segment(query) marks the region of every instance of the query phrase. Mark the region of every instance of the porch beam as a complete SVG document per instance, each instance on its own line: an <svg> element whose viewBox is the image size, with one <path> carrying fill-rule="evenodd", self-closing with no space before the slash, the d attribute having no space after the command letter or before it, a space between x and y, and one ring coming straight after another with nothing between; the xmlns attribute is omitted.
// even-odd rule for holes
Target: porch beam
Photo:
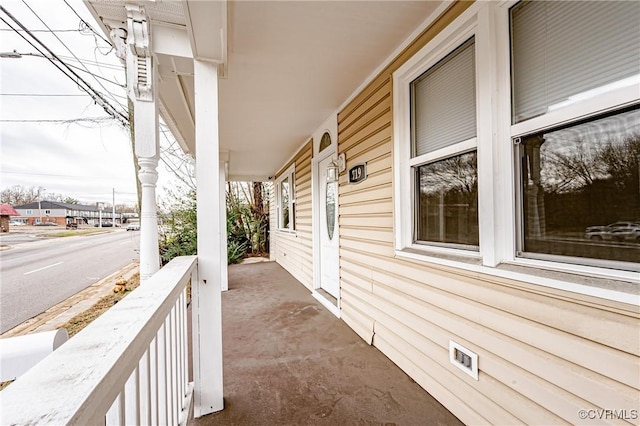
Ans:
<svg viewBox="0 0 640 426"><path fill-rule="evenodd" d="M153 49L154 53L180 57L191 58L193 57L190 40L187 30L182 26L156 21L152 21L153 45Z"/></svg>
<svg viewBox="0 0 640 426"><path fill-rule="evenodd" d="M222 319L221 308L221 273L223 261L221 238L221 182L219 146L218 105L218 73L216 63L194 60L194 86L195 90L196 142L197 214L198 232L197 244L198 258L198 279L192 286L193 310L193 332L194 414L196 418L223 409ZM224 262L226 265L226 253L224 253Z"/></svg>

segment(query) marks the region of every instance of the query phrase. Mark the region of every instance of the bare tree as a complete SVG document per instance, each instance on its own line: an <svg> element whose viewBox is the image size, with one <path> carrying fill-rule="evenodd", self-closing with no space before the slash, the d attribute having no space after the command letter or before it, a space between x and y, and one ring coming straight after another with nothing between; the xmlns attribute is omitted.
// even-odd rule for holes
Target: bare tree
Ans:
<svg viewBox="0 0 640 426"><path fill-rule="evenodd" d="M16 185L3 189L0 193L0 202L14 206L18 206L38 201L39 197L39 194L45 190L43 187L25 187L21 185Z"/></svg>
<svg viewBox="0 0 640 426"><path fill-rule="evenodd" d="M161 148L161 152L160 159L165 165L184 186L189 190L196 190L195 174L195 170L193 158L189 154L185 154L165 124L161 124L160 128L160 132L163 137L160 144Z"/></svg>

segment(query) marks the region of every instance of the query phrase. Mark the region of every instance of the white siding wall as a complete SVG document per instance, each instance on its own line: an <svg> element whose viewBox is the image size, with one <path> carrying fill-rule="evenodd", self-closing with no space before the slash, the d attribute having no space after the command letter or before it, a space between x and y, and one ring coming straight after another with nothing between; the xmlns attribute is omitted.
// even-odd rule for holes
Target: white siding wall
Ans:
<svg viewBox="0 0 640 426"><path fill-rule="evenodd" d="M457 3L441 19L428 29L339 114L339 152L346 154L348 166L367 161L368 180L358 185L346 185L346 175L341 176L339 195L341 300L342 318L367 341L371 342L466 424L546 424L585 423L579 416L579 409L627 410L629 424L639 424L628 410L640 408L640 335L638 307L538 287L522 282L516 282L422 262L396 258L394 250L392 166L393 156L391 94L391 74L469 5ZM449 339L457 342L479 354L479 381L475 380L450 364L448 352ZM626 422L604 419L604 423L624 424ZM301 255L294 262L302 263Z"/></svg>
<svg viewBox="0 0 640 426"><path fill-rule="evenodd" d="M296 231L292 233L277 230L277 222L275 206L275 187L272 199L271 216L271 256L290 273L310 290L313 288L313 259L312 236L312 207L311 180L312 142L308 142L299 152L293 161L295 165L295 197L296 201L295 212L295 221ZM291 163L281 170L287 170Z"/></svg>

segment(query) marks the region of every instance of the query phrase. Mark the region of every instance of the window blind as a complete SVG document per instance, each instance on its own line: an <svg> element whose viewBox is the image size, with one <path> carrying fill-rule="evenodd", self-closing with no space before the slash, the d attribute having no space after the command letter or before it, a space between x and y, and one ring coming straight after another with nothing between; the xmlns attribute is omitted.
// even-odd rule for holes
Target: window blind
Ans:
<svg viewBox="0 0 640 426"><path fill-rule="evenodd" d="M476 101L475 78L475 52L474 39L472 38L439 62L411 83L413 156L419 156L476 137Z"/></svg>
<svg viewBox="0 0 640 426"><path fill-rule="evenodd" d="M554 105L568 100L572 96L591 90L640 74L640 2L630 1L526 1L514 6L511 11L512 97L513 119L514 123L547 113Z"/></svg>

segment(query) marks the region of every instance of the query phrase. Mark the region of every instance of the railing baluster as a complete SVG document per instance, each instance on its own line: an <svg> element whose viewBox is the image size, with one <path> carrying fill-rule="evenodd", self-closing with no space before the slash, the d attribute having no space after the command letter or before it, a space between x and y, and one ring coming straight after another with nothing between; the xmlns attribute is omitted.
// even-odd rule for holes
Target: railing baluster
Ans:
<svg viewBox="0 0 640 426"><path fill-rule="evenodd" d="M158 375L159 374L158 367L158 335L155 336L150 346L150 383L151 413L151 424L159 424L159 398Z"/></svg>
<svg viewBox="0 0 640 426"><path fill-rule="evenodd" d="M12 424L92 424L119 425L129 424L142 425L171 425L186 422L190 407L187 403L193 390L189 382L189 353L188 348L186 283L197 276L197 258L183 257L174 260L151 277L148 282L141 286L81 332L3 391L0 401L3 419ZM33 389L45 390L46 398L32 399ZM45 384L54 380L59 384L55 391L47 392ZM70 376L82 378L73 383L64 380ZM82 398L80 405L74 403Z"/></svg>
<svg viewBox="0 0 640 426"><path fill-rule="evenodd" d="M175 315L175 304L167 319L168 323L169 337L169 361L166 366L169 367L169 375L167 378L169 384L166 389L169 391L168 399L170 424L176 424L176 406L175 402L176 394L175 366L174 362L175 354L175 337L176 329L174 321Z"/></svg>
<svg viewBox="0 0 640 426"><path fill-rule="evenodd" d="M125 424L130 425L140 425L140 407L139 370L137 366L125 384L125 401L124 399L125 407Z"/></svg>
<svg viewBox="0 0 640 426"><path fill-rule="evenodd" d="M114 401L111 407L107 412L105 418L105 422L106 426L117 426L125 424L125 390L123 389L118 395Z"/></svg>
<svg viewBox="0 0 640 426"><path fill-rule="evenodd" d="M158 424L167 425L167 385L166 362L166 332L165 321L162 325L158 333L158 415Z"/></svg>
<svg viewBox="0 0 640 426"><path fill-rule="evenodd" d="M184 408L184 402L186 395L186 383L187 381L185 365L184 361L186 356L185 349L186 317L186 289L180 294L180 318L179 316L180 323L179 330L180 334L179 345L180 354L179 361L179 368L180 376L179 374L181 403L181 412Z"/></svg>
<svg viewBox="0 0 640 426"><path fill-rule="evenodd" d="M105 416L105 425L108 426L116 425L118 424L119 414L119 395L118 395L111 406L107 412Z"/></svg>
<svg viewBox="0 0 640 426"><path fill-rule="evenodd" d="M139 424L144 425L151 425L151 398L150 375L150 348L148 348L143 355L139 363L139 373L140 405L139 409L140 415L140 419Z"/></svg>
<svg viewBox="0 0 640 426"><path fill-rule="evenodd" d="M172 330L172 346L171 344L172 360L171 364L172 372L172 384L171 391L172 395L173 417L176 425L179 421L181 400L179 392L178 371L177 372L178 364L178 327L177 316L179 307L179 299L178 299L171 314Z"/></svg>

